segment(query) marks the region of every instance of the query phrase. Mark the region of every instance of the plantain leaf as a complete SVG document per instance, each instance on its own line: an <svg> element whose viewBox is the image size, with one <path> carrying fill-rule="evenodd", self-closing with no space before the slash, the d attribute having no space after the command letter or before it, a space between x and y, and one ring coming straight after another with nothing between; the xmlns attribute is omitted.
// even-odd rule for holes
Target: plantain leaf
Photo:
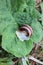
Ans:
<svg viewBox="0 0 43 65"><path fill-rule="evenodd" d="M43 30L42 32L42 27L40 23L36 21L37 22L33 21L31 25L31 26L33 29L33 34L31 38L34 42L40 42L42 40L43 32L42 34Z"/></svg>
<svg viewBox="0 0 43 65"><path fill-rule="evenodd" d="M3 35L2 42L2 46L5 50L14 55L17 57L23 57L29 53L30 53L31 49L32 51L33 46L33 42L30 40L31 41L27 41L23 42L19 40L16 36L14 29L13 32L12 30L10 34L9 30L6 34Z"/></svg>

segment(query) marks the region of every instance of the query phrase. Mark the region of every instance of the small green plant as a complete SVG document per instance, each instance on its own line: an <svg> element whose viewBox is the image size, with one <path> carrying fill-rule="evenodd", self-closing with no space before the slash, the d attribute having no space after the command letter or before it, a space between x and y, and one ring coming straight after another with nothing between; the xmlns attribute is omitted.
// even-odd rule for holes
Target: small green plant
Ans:
<svg viewBox="0 0 43 65"><path fill-rule="evenodd" d="M42 37L43 32L42 34L43 30L42 32L42 27L39 21L37 20L39 19L41 14L36 10L35 5L35 0L0 0L0 35L2 35L2 40L1 47L9 53L13 54L11 55L16 55L14 56L21 58L19 57L24 57L29 54L32 49L34 45L33 43L35 42L36 43L41 41L43 36ZM25 41L21 42L23 41L20 41L16 35L16 30L17 30L23 25L26 24L30 26L31 26L32 30L33 28L33 33L29 40Z"/></svg>
<svg viewBox="0 0 43 65"><path fill-rule="evenodd" d="M15 0L17 1L13 0L2 0L4 1L0 0L0 35L2 35L2 48L3 48L10 53L11 53L16 56L18 57L22 57L28 55L26 54L30 53L31 49L32 51L33 46L33 42L40 42L42 38L42 27L40 23L38 21L39 16L40 18L40 13L36 10L35 5L35 4L34 0L29 1L31 0ZM27 24L31 26L33 30L33 34L30 39L31 40L25 41L23 42L18 39L15 33L18 28L24 24ZM2 4L3 4L3 5L2 6Z"/></svg>

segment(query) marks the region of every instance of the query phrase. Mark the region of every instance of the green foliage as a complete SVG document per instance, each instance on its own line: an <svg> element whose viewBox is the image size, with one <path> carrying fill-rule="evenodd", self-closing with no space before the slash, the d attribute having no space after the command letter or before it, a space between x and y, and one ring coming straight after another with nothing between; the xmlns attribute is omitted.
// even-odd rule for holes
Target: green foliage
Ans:
<svg viewBox="0 0 43 65"><path fill-rule="evenodd" d="M43 26L43 3L40 4L42 13L41 16L42 24Z"/></svg>
<svg viewBox="0 0 43 65"><path fill-rule="evenodd" d="M29 52L30 54L30 50L31 51L33 46L33 42L30 40L25 42L21 42L16 36L14 33L8 33L4 35L3 36L2 43L2 47L9 52L18 57L21 57L22 55L22 57L28 54ZM8 42L8 40L9 40L9 41ZM18 42L17 43L17 41L18 41ZM7 43L7 44L6 45L6 43Z"/></svg>
<svg viewBox="0 0 43 65"><path fill-rule="evenodd" d="M15 64L11 61L7 62L4 62L0 63L0 65L11 65Z"/></svg>
<svg viewBox="0 0 43 65"><path fill-rule="evenodd" d="M42 29L42 27L38 21L37 23L37 19L35 23L33 20L33 24L32 22L31 26L33 29L33 34L31 39L35 42L40 42L42 39L43 35L41 34L43 34Z"/></svg>
<svg viewBox="0 0 43 65"><path fill-rule="evenodd" d="M16 56L17 57L22 57L27 55L28 54L29 54L33 47L33 42L40 42L42 38L42 30L41 25L38 21L39 16L40 18L40 14L35 8L35 4L34 0L29 1L31 0L0 0L0 35L2 35L2 48L3 48L10 53ZM23 42L18 39L16 35L16 29L17 31L18 27L24 25L22 24L27 24L31 26L33 29L33 34L30 39L31 40L25 41ZM2 6L2 4L3 4L3 5Z"/></svg>

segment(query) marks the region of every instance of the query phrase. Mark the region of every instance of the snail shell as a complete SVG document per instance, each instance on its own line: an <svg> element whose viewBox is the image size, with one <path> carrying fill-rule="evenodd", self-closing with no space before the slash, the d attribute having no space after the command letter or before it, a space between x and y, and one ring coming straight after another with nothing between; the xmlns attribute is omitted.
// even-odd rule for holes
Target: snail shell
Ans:
<svg viewBox="0 0 43 65"><path fill-rule="evenodd" d="M23 25L20 29L21 32L24 32L24 30L27 36L31 36L33 32L32 28L28 25Z"/></svg>
<svg viewBox="0 0 43 65"><path fill-rule="evenodd" d="M33 31L31 27L27 25L22 25L24 26L20 27L20 29L16 31L16 34L18 38L22 41L27 40L29 40L31 35L32 35Z"/></svg>

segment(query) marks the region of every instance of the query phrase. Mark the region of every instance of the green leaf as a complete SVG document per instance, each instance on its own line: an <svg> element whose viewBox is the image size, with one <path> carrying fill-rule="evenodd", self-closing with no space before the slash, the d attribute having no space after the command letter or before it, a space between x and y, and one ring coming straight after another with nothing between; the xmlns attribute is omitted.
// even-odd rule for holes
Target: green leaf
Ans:
<svg viewBox="0 0 43 65"><path fill-rule="evenodd" d="M43 26L43 3L40 4L42 13L41 16L42 24Z"/></svg>
<svg viewBox="0 0 43 65"><path fill-rule="evenodd" d="M10 0L11 8L12 13L14 14L14 13L23 11L25 7L26 8L27 7L26 2L25 0Z"/></svg>
<svg viewBox="0 0 43 65"><path fill-rule="evenodd" d="M3 35L2 42L2 46L5 50L14 55L17 57L23 57L30 53L31 49L32 51L33 46L33 42L31 40L22 42L23 41L21 41L17 38L14 30L11 30L9 33L9 31Z"/></svg>
<svg viewBox="0 0 43 65"><path fill-rule="evenodd" d="M0 0L0 4L1 2L0 7L0 34L2 35L5 30L7 30L7 27L10 26L10 27L14 25L16 28L17 26L15 20L12 15L10 11L11 10L8 10L6 3L6 2L7 1L3 0L4 1ZM3 4L3 5L2 6L2 4Z"/></svg>
<svg viewBox="0 0 43 65"><path fill-rule="evenodd" d="M32 18L30 16L28 13L29 12L23 12L19 13L15 13L17 14L14 16L16 21L17 21L17 22L21 27L23 24L27 24L30 25L31 23Z"/></svg>
<svg viewBox="0 0 43 65"><path fill-rule="evenodd" d="M10 62L0 62L1 65L13 65L14 64L13 61L8 61Z"/></svg>
<svg viewBox="0 0 43 65"><path fill-rule="evenodd" d="M37 19L35 23L35 21L32 22L31 26L33 29L33 34L31 40L32 38L33 42L40 42L42 39L42 33L43 35L42 31L42 27L40 23L38 21L37 23Z"/></svg>

